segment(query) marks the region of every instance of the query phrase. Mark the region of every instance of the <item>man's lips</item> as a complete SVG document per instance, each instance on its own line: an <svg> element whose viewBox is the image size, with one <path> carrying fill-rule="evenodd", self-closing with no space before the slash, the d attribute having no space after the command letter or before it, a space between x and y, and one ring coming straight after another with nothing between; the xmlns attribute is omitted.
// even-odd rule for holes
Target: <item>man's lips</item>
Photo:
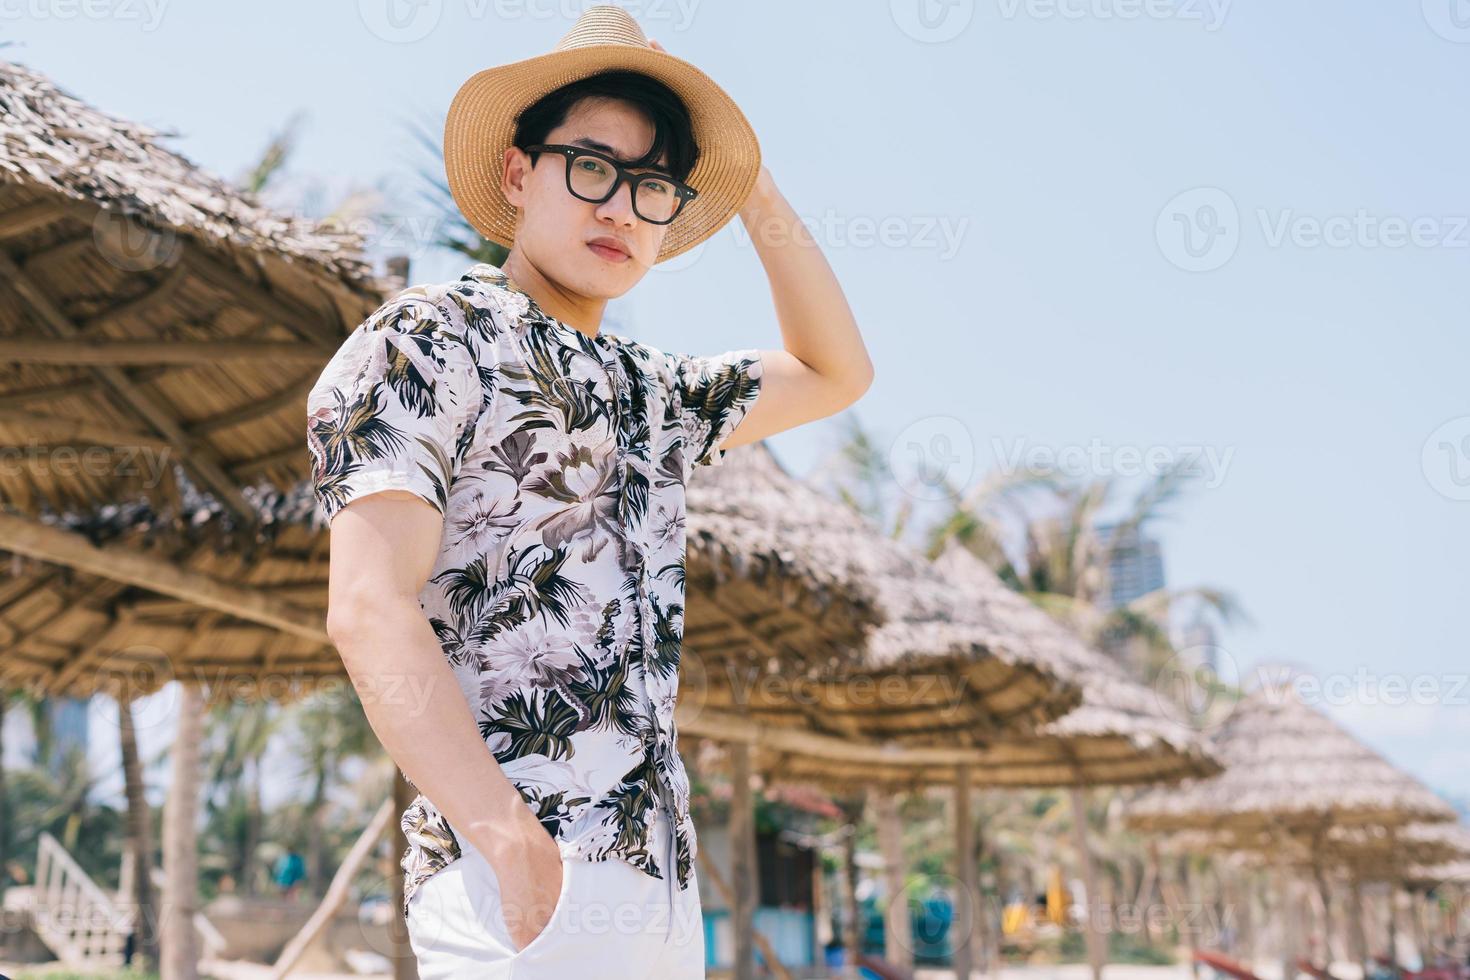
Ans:
<svg viewBox="0 0 1470 980"><path fill-rule="evenodd" d="M589 248L601 257L614 262L623 262L630 258L629 252L612 240L604 238L590 240L587 244Z"/></svg>

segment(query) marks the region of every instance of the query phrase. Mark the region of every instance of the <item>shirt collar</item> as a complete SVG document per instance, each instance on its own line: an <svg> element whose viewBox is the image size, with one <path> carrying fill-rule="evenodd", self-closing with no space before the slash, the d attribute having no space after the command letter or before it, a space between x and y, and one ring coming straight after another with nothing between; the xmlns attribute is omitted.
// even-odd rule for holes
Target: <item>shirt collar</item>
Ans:
<svg viewBox="0 0 1470 980"><path fill-rule="evenodd" d="M540 328L547 328L562 341L591 355L600 348L614 350L622 344L623 338L605 329L600 330L598 336L594 339L546 313L529 293L515 285L502 269L488 262L481 262L473 266L461 277L461 281L474 280L514 292L525 297L532 315L525 320L528 325Z"/></svg>

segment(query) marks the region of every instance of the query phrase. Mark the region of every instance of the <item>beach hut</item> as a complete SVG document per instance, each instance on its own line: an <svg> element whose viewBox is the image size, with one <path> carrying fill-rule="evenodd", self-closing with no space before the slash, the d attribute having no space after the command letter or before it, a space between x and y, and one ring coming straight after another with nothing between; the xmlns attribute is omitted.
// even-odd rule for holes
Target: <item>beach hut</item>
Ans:
<svg viewBox="0 0 1470 980"><path fill-rule="evenodd" d="M7 581L6 612L28 624L7 637L6 673L30 676L54 639L104 608L79 581L155 577L157 562L117 562L49 517L141 496L179 504L187 482L215 495L238 523L257 520L252 489L306 473L300 421L309 384L348 331L382 301L383 289L361 257L360 240L264 206L164 146L163 133L101 112L25 66L0 61L0 358L9 367L0 378L0 439L8 463L0 472L0 545L13 556L46 563L35 579L18 572ZM254 603L257 618L279 620L286 633L299 637L313 628L309 619L273 600ZM179 931L176 968L191 958L188 916L169 916L162 928ZM179 853L167 869L171 884L192 886L193 863ZM203 605L214 610L246 599L223 583ZM150 876L138 875L136 908L153 907ZM76 609L76 620L40 628L59 609ZM184 828L193 812L181 797L170 814ZM80 632L69 637L88 650L99 634ZM86 664L54 678L62 688ZM176 593L183 583L169 572L162 580ZM145 827L134 827L134 841L146 840Z"/></svg>
<svg viewBox="0 0 1470 980"><path fill-rule="evenodd" d="M0 442L13 457L0 474L0 500L22 514L107 503L138 493L178 500L174 464L242 521L255 519L245 489L260 482L285 487L308 472L302 418L307 390L344 336L383 300L384 288L361 257L361 240L264 206L166 147L159 131L105 114L23 65L0 61L0 325L0 359L10 367L0 378ZM6 514L0 524L0 541L26 527L21 516Z"/></svg>
<svg viewBox="0 0 1470 980"><path fill-rule="evenodd" d="M1126 821L1140 831L1158 833L1197 831L1228 841L1231 849L1249 848L1287 855L1305 852L1329 923L1332 917L1331 891L1324 873L1334 862L1327 848L1328 835L1355 828L1399 828L1410 824L1454 821L1454 810L1420 782L1393 765L1305 701L1292 678L1276 678L1244 696L1213 734L1212 743L1226 768L1218 777L1188 782L1175 789L1148 792L1130 805ZM1289 919L1284 920L1283 969L1286 976L1295 976L1299 928ZM1300 907L1281 863L1273 862L1281 907L1286 916L1294 916Z"/></svg>
<svg viewBox="0 0 1470 980"><path fill-rule="evenodd" d="M902 874L897 805L900 794L933 786L953 787L957 854L973 855L970 791L983 787L1068 787L1078 808L1086 786L1130 785L1213 775L1220 767L1197 732L1173 708L1003 583L973 555L953 551L932 564L884 539L857 514L786 475L763 446L732 449L711 484L709 507L731 525L780 528L807 553L828 555L831 562L858 561L892 618L874 632L863 665L875 686L898 679L893 696L865 704L829 693L855 677L852 670L833 672L796 706L780 702L796 685L777 684L773 695L747 677L745 688L710 680L711 695L697 702L681 702L681 730L725 742L732 768L784 782L817 784L839 793L871 792L875 804L891 894L898 892ZM985 716L984 702L962 710L963 687L944 687L950 671L963 678L967 662L933 639L942 635L965 650L998 651L1007 664L1041 664L1063 683L1081 691L1080 706L1053 722L1008 728ZM910 718L909 686L921 677L930 679L953 700L912 695L925 714L922 724ZM907 914L901 903L889 903L888 927L902 960L906 948ZM974 900L979 895L973 860L960 860L960 891ZM1081 809L1076 824L1088 890L1096 895ZM957 969L966 970L974 960L968 933L955 949ZM1090 959L1101 969L1101 952L1095 931L1089 929ZM827 712L833 703L846 711L838 723ZM1003 702L1001 712L1015 711L1015 702Z"/></svg>

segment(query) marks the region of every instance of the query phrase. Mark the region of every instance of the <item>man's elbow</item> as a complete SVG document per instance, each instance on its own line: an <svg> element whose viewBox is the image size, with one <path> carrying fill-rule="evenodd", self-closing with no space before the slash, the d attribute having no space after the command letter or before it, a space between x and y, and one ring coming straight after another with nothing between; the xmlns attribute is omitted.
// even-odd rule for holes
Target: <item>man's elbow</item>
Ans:
<svg viewBox="0 0 1470 980"><path fill-rule="evenodd" d="M875 371L870 360L864 369L859 371L844 389L847 400L845 406L857 402L871 387L874 381Z"/></svg>
<svg viewBox="0 0 1470 980"><path fill-rule="evenodd" d="M382 626L383 618L389 612L381 601L350 593L329 596L326 620L326 630L328 637L350 668L350 658L361 646L363 639Z"/></svg>

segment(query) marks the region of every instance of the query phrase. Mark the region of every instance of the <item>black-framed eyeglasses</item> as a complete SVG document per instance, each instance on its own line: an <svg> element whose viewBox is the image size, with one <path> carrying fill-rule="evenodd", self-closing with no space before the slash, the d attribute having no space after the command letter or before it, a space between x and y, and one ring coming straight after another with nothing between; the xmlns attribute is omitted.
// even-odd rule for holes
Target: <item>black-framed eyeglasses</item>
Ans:
<svg viewBox="0 0 1470 980"><path fill-rule="evenodd" d="M526 152L544 151L561 154L566 162L566 182L568 190L573 196L590 203L603 203L612 197L621 183L627 181L631 189L633 209L640 218L654 224L669 224L699 193L685 183L655 172L646 171L635 173L605 154L583 147L560 144L539 144L522 148Z"/></svg>

